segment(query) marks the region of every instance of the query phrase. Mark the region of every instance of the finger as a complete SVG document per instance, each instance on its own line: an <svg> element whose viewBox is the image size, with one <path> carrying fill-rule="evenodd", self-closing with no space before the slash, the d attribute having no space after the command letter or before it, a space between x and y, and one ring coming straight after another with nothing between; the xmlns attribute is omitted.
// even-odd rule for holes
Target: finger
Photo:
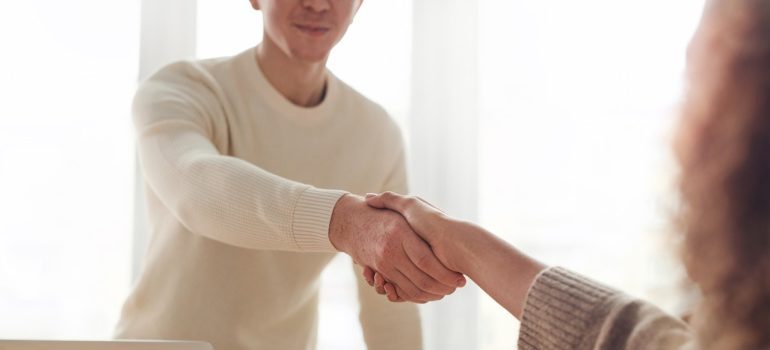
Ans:
<svg viewBox="0 0 770 350"><path fill-rule="evenodd" d="M399 302L403 302L406 301L404 297L402 296L406 294L401 290L401 288L396 285L395 288L399 298Z"/></svg>
<svg viewBox="0 0 770 350"><path fill-rule="evenodd" d="M421 304L425 304L428 300L409 300L401 296L406 294L405 293L401 288L396 285L395 286L394 285L395 289L398 298L396 302L402 302L409 301L415 303ZM439 299L441 298L440 296Z"/></svg>
<svg viewBox="0 0 770 350"><path fill-rule="evenodd" d="M387 281L399 286L403 290L406 297L405 299L414 302L424 302L438 300L443 298L444 294L437 294L427 291L421 289L413 282L397 267L392 279Z"/></svg>
<svg viewBox="0 0 770 350"><path fill-rule="evenodd" d="M396 286L395 282L390 282L393 280L386 280L383 275L375 271L375 288L382 288L383 293L379 294L386 294L385 286L387 285ZM408 293L399 288L398 289L403 291L400 295L399 293L400 298L410 300L414 298ZM391 276L398 272L391 272ZM377 285L381 282L381 286ZM416 287L414 291L417 291Z"/></svg>
<svg viewBox="0 0 770 350"><path fill-rule="evenodd" d="M465 279L463 275L447 268L438 260L433 251L422 239L416 238L412 240L408 240L402 244L407 255L414 265L434 280L444 285L452 288L465 285Z"/></svg>
<svg viewBox="0 0 770 350"><path fill-rule="evenodd" d="M399 265L398 268L406 277L422 291L437 295L447 295L453 293L457 285L451 284L446 284L438 281L421 270L410 258L410 263L405 265ZM428 255L432 255L430 252Z"/></svg>
<svg viewBox="0 0 770 350"><path fill-rule="evenodd" d="M444 212L436 206L424 199L418 196L416 198L422 202L426 204L436 210L442 213Z"/></svg>
<svg viewBox="0 0 770 350"><path fill-rule="evenodd" d="M374 286L377 293L382 295L386 293L384 287L385 281L383 277L380 273L375 273L374 276Z"/></svg>
<svg viewBox="0 0 770 350"><path fill-rule="evenodd" d="M374 286L374 270L369 267L370 266L365 266L363 270L363 276L364 278L370 286Z"/></svg>
<svg viewBox="0 0 770 350"><path fill-rule="evenodd" d="M365 203L371 207L381 209L385 208L383 203L383 199L381 197L380 199L381 194L372 194L370 193L365 196Z"/></svg>
<svg viewBox="0 0 770 350"><path fill-rule="evenodd" d="M401 302L403 301L399 296L396 290L395 286L389 283L386 283L384 287L389 301L394 302Z"/></svg>
<svg viewBox="0 0 770 350"><path fill-rule="evenodd" d="M402 196L393 192L385 192L378 195L369 197L368 195L365 200L368 205L376 208L385 209L390 209L398 212L403 214L407 207L409 202L412 198Z"/></svg>
<svg viewBox="0 0 770 350"><path fill-rule="evenodd" d="M390 283L386 283L385 288L386 288L386 292L389 296L389 300L393 301L394 302L404 302L407 300L402 296L406 294L397 285L394 285ZM392 300L389 295L393 295L394 297ZM422 303L424 302L419 302Z"/></svg>

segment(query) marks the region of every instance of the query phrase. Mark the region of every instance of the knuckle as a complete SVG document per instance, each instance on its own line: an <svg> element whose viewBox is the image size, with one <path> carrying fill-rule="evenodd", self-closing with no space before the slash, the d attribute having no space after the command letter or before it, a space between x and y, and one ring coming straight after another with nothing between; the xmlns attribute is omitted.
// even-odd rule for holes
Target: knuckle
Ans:
<svg viewBox="0 0 770 350"><path fill-rule="evenodd" d="M384 246L383 244L382 251L383 257L390 259L391 259L397 255L398 249L399 244L397 240L393 239L390 239Z"/></svg>
<svg viewBox="0 0 770 350"><path fill-rule="evenodd" d="M377 269L381 269L388 264L389 264L390 258L393 254L393 249L390 244L386 243L378 246L375 251L375 257L374 259Z"/></svg>
<svg viewBox="0 0 770 350"><path fill-rule="evenodd" d="M386 283L386 279L385 278L381 273L377 273L377 274L375 277L377 283L381 285L383 285Z"/></svg>
<svg viewBox="0 0 770 350"><path fill-rule="evenodd" d="M374 263L373 263L376 269L381 270L387 265L387 260L383 255L379 254L377 254L374 259Z"/></svg>

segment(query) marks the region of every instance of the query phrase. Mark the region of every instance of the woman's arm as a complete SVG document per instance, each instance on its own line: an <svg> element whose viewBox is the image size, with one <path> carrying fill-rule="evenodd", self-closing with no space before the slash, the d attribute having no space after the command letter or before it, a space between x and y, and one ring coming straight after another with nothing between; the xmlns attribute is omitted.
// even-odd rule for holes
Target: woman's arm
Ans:
<svg viewBox="0 0 770 350"><path fill-rule="evenodd" d="M389 192L374 196L368 196L367 203L373 207L393 210L402 214L413 228L432 248L435 254L447 268L467 275L488 294L515 317L520 318L528 290L539 273L545 269L545 265L525 255L503 240L477 225L452 218L419 198L402 196ZM380 278L370 274L367 279L372 281L380 291L384 291L389 295L389 299L394 301L400 298L395 286L386 283Z"/></svg>
<svg viewBox="0 0 770 350"><path fill-rule="evenodd" d="M519 338L519 349L592 349L596 350L691 349L693 336L688 326L680 320L667 314L656 307L562 268L548 268L477 225L451 218L419 198L402 196L391 193L367 196L367 203L374 207L394 210L402 214L417 233L432 246L436 255L448 268L466 274L496 301L522 322ZM392 301L397 297L397 288L386 282L383 287ZM370 276L382 283L381 278L371 271Z"/></svg>

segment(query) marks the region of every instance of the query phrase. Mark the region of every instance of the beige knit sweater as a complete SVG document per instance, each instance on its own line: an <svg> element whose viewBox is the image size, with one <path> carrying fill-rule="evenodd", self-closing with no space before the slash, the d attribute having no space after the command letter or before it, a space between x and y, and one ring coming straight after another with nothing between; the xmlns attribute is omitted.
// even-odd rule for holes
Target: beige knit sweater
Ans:
<svg viewBox="0 0 770 350"><path fill-rule="evenodd" d="M318 107L302 108L292 104L273 88L257 64L253 48L231 58L176 63L162 69L142 84L136 95L133 108L139 158L147 186L147 203L152 235L140 278L124 305L116 333L117 338L186 339L209 341L219 350L315 349L318 316L319 276L336 252L328 238L328 226L335 203L346 191L359 194L389 190L399 192L407 191L404 150L399 130L383 109L328 73L326 98ZM368 349L421 349L419 312L414 304L392 304L368 286L357 272L360 319ZM347 334L359 329L337 330Z"/></svg>
<svg viewBox="0 0 770 350"><path fill-rule="evenodd" d="M665 313L654 306L632 298L622 293L561 268L552 268L543 272L536 280L529 292L524 310L518 345L521 350L539 349L544 350L590 349L613 350L673 350L696 349L691 329L680 320Z"/></svg>

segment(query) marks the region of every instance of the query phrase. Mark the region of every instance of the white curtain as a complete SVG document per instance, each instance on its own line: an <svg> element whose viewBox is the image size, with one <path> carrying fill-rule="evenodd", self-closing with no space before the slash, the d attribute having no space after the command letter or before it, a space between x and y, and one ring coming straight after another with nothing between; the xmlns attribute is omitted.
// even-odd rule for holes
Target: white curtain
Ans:
<svg viewBox="0 0 770 350"><path fill-rule="evenodd" d="M141 7L140 49L139 56L139 71L138 80L141 81L165 65L178 60L195 58L196 46L197 0L142 0ZM149 239L149 230L146 210L143 178L137 162L134 174L134 223L133 230L134 234L132 260L132 280L136 279L141 270L141 264Z"/></svg>
<svg viewBox="0 0 770 350"><path fill-rule="evenodd" d="M413 38L412 53L411 106L408 122L410 134L410 158L411 192L424 198L448 213L475 222L478 217L478 125L479 118L478 93L478 2L471 0L421 0L413 2ZM460 350L477 348L478 287L470 283L442 301L422 306L426 349Z"/></svg>
<svg viewBox="0 0 770 350"><path fill-rule="evenodd" d="M110 336L130 283L133 163L133 153L129 107L137 76L139 3L134 1L110 2L95 0L47 1L0 1L0 161L0 338L106 338Z"/></svg>
<svg viewBox="0 0 770 350"><path fill-rule="evenodd" d="M672 229L669 223L675 192L676 167L668 148L684 83L685 48L700 16L703 0L562 0L514 1L480 0L479 9L480 124L479 129L479 219L482 224L511 243L550 264L568 267L655 303L675 314L687 307L680 293L681 270L677 262ZM482 295L479 302L479 326L486 334L479 338L477 349L514 348L517 322L489 298Z"/></svg>

